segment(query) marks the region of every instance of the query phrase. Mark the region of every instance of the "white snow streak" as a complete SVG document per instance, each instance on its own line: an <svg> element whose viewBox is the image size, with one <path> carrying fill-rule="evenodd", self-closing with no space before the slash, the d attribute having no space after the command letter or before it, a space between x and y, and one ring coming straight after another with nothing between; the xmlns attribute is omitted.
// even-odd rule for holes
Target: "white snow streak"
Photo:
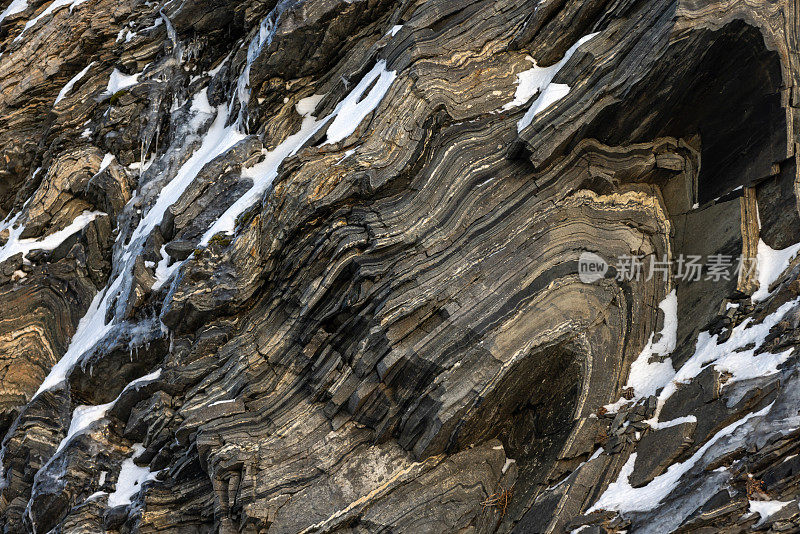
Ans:
<svg viewBox="0 0 800 534"><path fill-rule="evenodd" d="M800 243L792 245L784 249L778 250L773 249L766 244L763 240L759 239L756 265L758 270L759 289L753 294L751 298L753 302L757 302L765 300L770 295L769 286L776 281L800 250Z"/></svg>
<svg viewBox="0 0 800 534"><path fill-rule="evenodd" d="M13 0L8 6L0 15L0 23L9 16L16 14L23 11L28 8L27 0Z"/></svg>
<svg viewBox="0 0 800 534"><path fill-rule="evenodd" d="M60 384L65 379L69 372L82 354L92 348L111 329L113 322L106 324L105 319L108 298L115 294L122 281L122 277L118 276L105 291L98 292L95 296L86 313L80 321L66 352L52 368L47 376L38 389L35 396Z"/></svg>
<svg viewBox="0 0 800 534"><path fill-rule="evenodd" d="M595 504L586 513L601 510L613 510L621 512L646 511L656 508L677 486L682 476L698 463L709 449L721 439L732 434L737 429L754 417L763 417L772 408L771 404L762 410L752 413L724 428L718 432L712 437L686 461L671 465L666 472L656 477L644 487L633 488L628 480L633 471L637 453L632 454L622 468L616 481L611 483Z"/></svg>
<svg viewBox="0 0 800 534"><path fill-rule="evenodd" d="M228 116L225 105L221 105L217 110L216 118L206 134L201 145L184 164L173 179L162 189L155 204L151 208L142 220L131 238L131 242L148 235L162 219L167 209L178 200L200 171L205 165L228 150L245 137L234 125L225 126ZM126 253L126 258L132 253L129 249Z"/></svg>
<svg viewBox="0 0 800 534"><path fill-rule="evenodd" d="M366 75L346 98L339 104L334 112L335 119L328 128L326 144L338 142L344 139L353 133L364 118L378 106L396 78L396 71L387 71L385 59L377 62L371 71ZM374 84L367 95L362 99L363 94L374 81Z"/></svg>
<svg viewBox="0 0 800 534"><path fill-rule="evenodd" d="M253 186L229 208L206 232L199 244L205 246L216 233L233 233L236 219L262 196L277 175L281 163L298 152L310 138L333 119L327 131L326 144L340 141L353 133L363 119L379 105L396 77L396 71L387 71L385 61L379 61L373 68L345 98L339 103L331 114L318 121L312 114L324 95L316 95L303 99L296 104L296 110L304 119L298 132L290 136L274 150L265 153L265 159L252 167L242 170L242 176L253 179ZM368 94L364 96L367 88L374 83Z"/></svg>
<svg viewBox="0 0 800 534"><path fill-rule="evenodd" d="M28 21L21 32L14 40L15 42L21 39L24 33L30 28L34 26L44 17L53 13L57 10L63 7L69 6L70 12L79 5L87 1L88 0L54 0L48 7L32 20Z"/></svg>
<svg viewBox="0 0 800 534"><path fill-rule="evenodd" d="M6 244L0 248L0 262L4 261L10 257L18 253L22 253L24 258L30 251L39 249L49 251L53 250L60 245L68 238L82 230L99 215L104 215L104 213L97 211L90 212L85 210L81 215L79 215L67 226L63 229L42 238L27 238L21 239L20 236L25 228L21 226L13 227L18 215L8 223L9 233L9 238Z"/></svg>
<svg viewBox="0 0 800 534"><path fill-rule="evenodd" d="M627 385L634 388L634 392L637 398L653 395L667 384L675 375L675 371L672 365L671 358L667 358L663 361L649 361L654 355L665 356L671 353L676 348L678 323L677 312L677 301L676 290L673 289L658 306L664 314L664 324L660 333L661 337L658 342L653 343L654 337L652 333L647 344L631 367Z"/></svg>
<svg viewBox="0 0 800 534"><path fill-rule="evenodd" d="M253 186L246 192L219 217L215 223L206 231L199 245L205 246L216 233L232 233L235 228L235 223L238 216L255 203L264 193L277 175L280 164L288 157L295 154L305 143L312 136L324 125L324 121L317 121L311 114L322 96L316 95L299 101L296 106L297 111L304 116L300 131L290 136L273 150L266 153L264 160L249 168L243 170L242 175L253 180Z"/></svg>
<svg viewBox="0 0 800 534"><path fill-rule="evenodd" d="M67 83L61 90L57 96L56 100L54 101L54 105L59 103L70 92L74 86L79 80L83 78L89 70L96 62L93 61L71 79Z"/></svg>

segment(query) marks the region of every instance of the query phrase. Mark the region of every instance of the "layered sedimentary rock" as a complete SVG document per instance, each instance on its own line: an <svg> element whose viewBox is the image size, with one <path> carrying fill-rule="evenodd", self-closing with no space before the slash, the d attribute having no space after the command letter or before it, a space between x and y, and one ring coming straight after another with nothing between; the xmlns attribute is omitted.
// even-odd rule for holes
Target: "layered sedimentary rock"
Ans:
<svg viewBox="0 0 800 534"><path fill-rule="evenodd" d="M101 0L37 2L14 0L0 16L0 216L0 431L0 523L6 532L730 532L799 530L797 461L800 292L798 184L798 6L794 1L415 0L314 0L112 3ZM726 259L726 276L686 276L686 257ZM580 270L587 256L609 267L591 280ZM641 260L641 273L626 268L621 258Z"/></svg>

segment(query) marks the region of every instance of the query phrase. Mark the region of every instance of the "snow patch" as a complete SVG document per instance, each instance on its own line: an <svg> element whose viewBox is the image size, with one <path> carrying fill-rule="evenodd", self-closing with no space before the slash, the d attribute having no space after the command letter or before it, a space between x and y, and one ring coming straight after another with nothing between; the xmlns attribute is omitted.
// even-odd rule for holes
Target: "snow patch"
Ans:
<svg viewBox="0 0 800 534"><path fill-rule="evenodd" d="M325 144L339 141L352 134L363 119L378 106L396 77L396 72L386 70L386 62L382 60L378 62L353 90L339 103L331 114L320 120L316 119L313 114L324 95L314 95L301 100L294 106L303 119L300 130L286 139L272 151L265 152L265 159L249 168L243 169L242 176L253 180L253 186L222 214L206 232L200 242L201 247L207 245L212 237L218 233L233 233L237 218L260 199L277 175L281 163L298 152L312 136L328 123L327 139ZM373 82L372 88L366 96L361 98Z"/></svg>
<svg viewBox="0 0 800 534"><path fill-rule="evenodd" d="M516 459L507 458L501 470L501 474L506 474L507 470L511 467L512 464L516 463Z"/></svg>
<svg viewBox="0 0 800 534"><path fill-rule="evenodd" d="M627 387L633 387L637 399L653 395L667 384L676 375L670 357L661 362L649 362L653 356L665 356L671 353L676 347L678 322L677 313L677 299L676 292L674 288L659 305L664 315L663 327L660 333L661 337L658 342L653 343L654 335L651 335L647 344L640 354L636 361L632 362Z"/></svg>
<svg viewBox="0 0 800 534"><path fill-rule="evenodd" d="M0 15L0 23L9 16L19 13L27 9L28 5L27 0L13 0L8 6Z"/></svg>
<svg viewBox="0 0 800 534"><path fill-rule="evenodd" d="M202 113L212 115L216 113L216 109L209 104L207 93L207 86L197 93L192 100L192 103L189 110L195 113Z"/></svg>
<svg viewBox="0 0 800 534"><path fill-rule="evenodd" d="M114 401L105 404L93 406L84 405L78 406L74 409L69 429L65 438L60 443L53 456L57 455L75 436L80 434L85 430L93 423L105 417L108 411L113 406Z"/></svg>
<svg viewBox="0 0 800 534"><path fill-rule="evenodd" d="M166 250L166 245L161 247L161 259L155 267L155 276L156 280L152 287L152 291L157 291L163 287L166 282L170 280L183 262L176 262L172 265L169 265L170 257Z"/></svg>
<svg viewBox="0 0 800 534"><path fill-rule="evenodd" d="M800 243L792 245L784 249L778 250L773 249L766 244L762 239L759 239L757 257L757 264L759 288L751 297L753 302L759 302L764 300L770 295L769 286L776 281L800 250Z"/></svg>
<svg viewBox="0 0 800 534"><path fill-rule="evenodd" d="M147 237L156 225L160 223L167 209L179 198L194 179L203 166L232 147L236 143L245 137L236 129L235 125L225 126L228 116L226 104L217 108L217 115L205 134L201 144L183 164L174 177L161 190L155 202L138 224L123 250L120 260L121 268L115 270L105 290L98 293L94 298L87 312L81 320L66 352L54 366L39 388L37 394L56 386L63 381L82 354L89 350L111 330L116 320L116 315L106 322L107 312L115 301L117 309L124 309L124 301L117 302L118 293L124 288L124 282L129 279L133 263Z"/></svg>
<svg viewBox="0 0 800 534"><path fill-rule="evenodd" d="M377 62L370 72L366 75L346 98L339 104L334 112L336 116L334 120L330 125L327 132L327 139L325 144L339 142L353 133L365 117L371 112L375 110L396 78L396 72L386 70L386 61L382 60ZM369 86L373 86L367 95L361 99Z"/></svg>
<svg viewBox="0 0 800 534"><path fill-rule="evenodd" d="M356 148L354 148L346 151L341 158L337 161L335 165L339 165L346 159L352 155L356 152Z"/></svg>
<svg viewBox="0 0 800 534"><path fill-rule="evenodd" d="M80 434L95 422L105 417L108 412L115 404L124 392L137 385L153 381L160 377L161 369L133 381L128 384L113 401L105 404L92 406L88 405L82 405L78 406L74 409L67 435L62 439L53 456L54 457L76 436Z"/></svg>
<svg viewBox="0 0 800 534"><path fill-rule="evenodd" d="M86 313L81 319L65 353L51 369L48 375L38 389L35 396L56 386L66 379L67 375L82 354L88 350L110 330L113 322L105 323L105 315L107 304L105 297L115 294L121 283L123 277L117 277L105 291L98 292L93 299Z"/></svg>
<svg viewBox="0 0 800 534"><path fill-rule="evenodd" d="M306 117L311 116L314 112L319 103L324 97L324 95L315 95L302 99L295 104L295 109L301 116Z"/></svg>
<svg viewBox="0 0 800 534"><path fill-rule="evenodd" d="M99 491L92 494L88 497L86 498L84 502L86 502L91 501L107 494L105 493L107 492Z"/></svg>
<svg viewBox="0 0 800 534"><path fill-rule="evenodd" d="M667 358L662 361L651 361L652 356L665 356L671 353L676 347L678 322L677 313L678 304L676 290L674 289L659 303L659 307L663 313L664 319L659 341L654 343L654 333L651 334L647 343L637 358L631 365L626 388L634 388L634 400L654 395L671 381L675 375L671 358ZM612 412L616 411L630 400L622 398L615 403L604 406L608 411Z"/></svg>
<svg viewBox="0 0 800 534"><path fill-rule="evenodd" d="M134 463L134 458L144 452L145 450L142 444L135 444L133 447L134 452L131 457L123 461L121 466L120 471L116 485L115 491L108 496L108 507L113 508L118 506L129 505L133 497L138 493L145 482L155 479L157 472L151 472L149 467L140 467Z"/></svg>
<svg viewBox="0 0 800 534"><path fill-rule="evenodd" d="M114 159L114 155L110 153L106 153L103 159L97 172L95 175L99 174L105 170L108 166Z"/></svg>
<svg viewBox="0 0 800 534"><path fill-rule="evenodd" d="M139 73L132 75L127 75L114 68L109 78L109 81L107 87L107 93L113 95L122 90L129 88L138 83L138 79L141 73Z"/></svg>
<svg viewBox="0 0 800 534"><path fill-rule="evenodd" d="M570 59L580 46L599 34L595 33L585 36L580 39L569 49L558 63L548 67L539 67L534 59L530 57L526 58L535 64L532 68L517 74L518 82L514 100L504 105L502 109L507 110L524 105L535 95L539 95L524 116L518 122L518 132L529 126L535 117L547 108L567 95L571 89L567 84L551 83L556 75Z"/></svg>
<svg viewBox="0 0 800 534"><path fill-rule="evenodd" d="M216 76L222 69L233 54L232 50L217 66L208 71L208 75L212 77Z"/></svg>
<svg viewBox="0 0 800 534"><path fill-rule="evenodd" d="M778 512L794 501L788 501L784 502L780 501L757 501L749 500L749 512L752 514L757 512L760 516L760 520L753 527L754 529L759 527L765 523L770 517Z"/></svg>
<svg viewBox="0 0 800 534"><path fill-rule="evenodd" d="M718 335L711 336L708 332L702 332L698 335L695 352L677 372L672 380L667 384L659 395L655 416L648 423L653 424L657 421L661 410L667 399L676 391L680 384L688 383L704 369L712 364L719 373L727 372L732 375L726 384L747 379L772 375L778 373L777 367L788 359L793 349L789 349L779 354L763 353L756 355L756 351L764 342L771 328L782 320L783 316L800 302L800 298L784 304L758 324L751 325L752 320L749 318L733 329L728 340L718 345Z"/></svg>

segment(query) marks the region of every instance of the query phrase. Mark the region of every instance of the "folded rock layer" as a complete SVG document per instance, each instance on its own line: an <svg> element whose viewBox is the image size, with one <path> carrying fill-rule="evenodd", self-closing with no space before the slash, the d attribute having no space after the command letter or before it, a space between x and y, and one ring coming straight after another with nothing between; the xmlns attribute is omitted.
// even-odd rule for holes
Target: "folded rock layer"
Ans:
<svg viewBox="0 0 800 534"><path fill-rule="evenodd" d="M784 532L800 530L798 436L800 285L800 179L797 162L800 133L800 8L795 0L223 0L114 3L106 0L13 0L0 15L0 386L0 524L5 532L343 533ZM703 259L706 270L692 277L686 258Z"/></svg>

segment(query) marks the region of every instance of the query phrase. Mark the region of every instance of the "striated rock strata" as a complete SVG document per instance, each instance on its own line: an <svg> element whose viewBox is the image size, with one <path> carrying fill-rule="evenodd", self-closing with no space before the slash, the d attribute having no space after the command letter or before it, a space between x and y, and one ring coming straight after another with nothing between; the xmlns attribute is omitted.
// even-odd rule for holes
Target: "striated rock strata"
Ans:
<svg viewBox="0 0 800 534"><path fill-rule="evenodd" d="M800 125L800 5L794 0L333 0L114 2L103 0L13 0L0 15L0 457L0 524L5 532L480 533L800 531L799 485L800 314L800 176L797 171ZM726 276L686 276L686 257L728 259ZM607 262L609 269L591 281L580 275L585 257ZM619 259L642 261L642 273L626 272Z"/></svg>

